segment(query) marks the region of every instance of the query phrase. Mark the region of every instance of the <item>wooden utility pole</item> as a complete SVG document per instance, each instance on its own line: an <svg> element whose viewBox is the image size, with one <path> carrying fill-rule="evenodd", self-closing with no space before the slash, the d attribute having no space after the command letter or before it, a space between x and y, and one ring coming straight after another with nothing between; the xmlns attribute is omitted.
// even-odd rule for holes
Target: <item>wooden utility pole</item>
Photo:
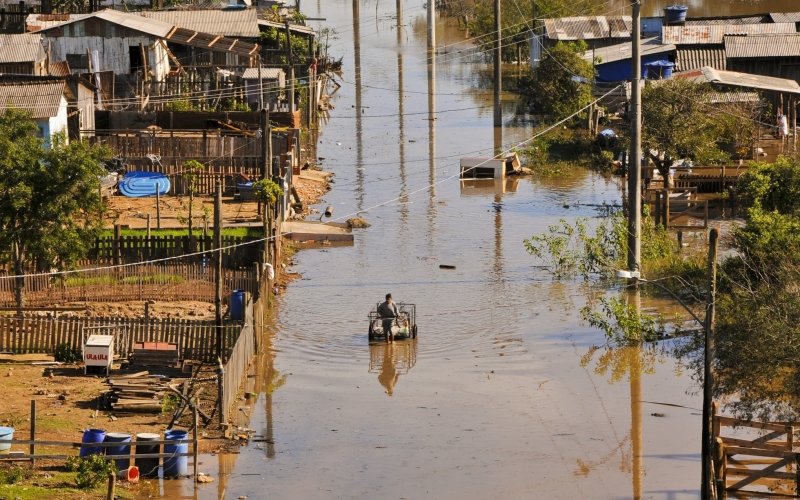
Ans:
<svg viewBox="0 0 800 500"><path fill-rule="evenodd" d="M224 425L224 382L223 360L224 350L224 336L222 314L222 292L223 288L222 259L222 189L220 183L217 181L215 192L214 215L214 257L215 301L216 353L219 365L217 380L218 386L218 393L217 400L220 423Z"/></svg>
<svg viewBox="0 0 800 500"><path fill-rule="evenodd" d="M289 83L289 109L290 113L294 113L295 109L295 77L293 61L293 57L291 43L291 34L289 21L285 19L286 45L286 50L287 62L289 74L288 73Z"/></svg>
<svg viewBox="0 0 800 500"><path fill-rule="evenodd" d="M641 122L641 24L640 16L641 0L634 0L632 7L632 66L630 116L630 125L631 145L628 168L628 270L633 271L639 271L641 260Z"/></svg>
<svg viewBox="0 0 800 500"><path fill-rule="evenodd" d="M502 74L501 69L502 59L501 26L501 11L500 0L494 0L495 33L494 54L494 63L493 67L494 71L494 125L495 129L502 127L502 111L500 105L500 96L502 85Z"/></svg>
<svg viewBox="0 0 800 500"><path fill-rule="evenodd" d="M262 108L260 114L261 140L261 179L269 178L270 160L269 144L270 140L268 111Z"/></svg>
<svg viewBox="0 0 800 500"><path fill-rule="evenodd" d="M702 433L701 456L702 460L701 489L701 497L705 500L715 498L714 492L713 475L711 471L711 462L713 446L711 432L712 426L713 364L715 344L714 339L716 286L716 270L718 229L712 228L709 233L708 268L708 286L706 302L706 310L704 326L704 359L702 423Z"/></svg>

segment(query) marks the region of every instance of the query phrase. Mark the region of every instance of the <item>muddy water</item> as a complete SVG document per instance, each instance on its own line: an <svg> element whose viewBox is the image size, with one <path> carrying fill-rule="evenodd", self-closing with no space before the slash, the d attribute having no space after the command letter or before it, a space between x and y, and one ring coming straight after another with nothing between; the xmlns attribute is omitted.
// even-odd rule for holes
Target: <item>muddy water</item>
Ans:
<svg viewBox="0 0 800 500"><path fill-rule="evenodd" d="M332 115L320 138L319 153L325 168L336 173L336 183L324 202L335 206L337 217L362 211L373 227L357 232L354 246L301 251L292 270L304 274L281 298L266 357L264 389L252 411L251 427L257 431L257 440L220 466L217 484L198 489L200 497L299 498L697 498L699 478L700 421L695 384L669 358L631 350L591 350L605 339L577 318L588 291L578 282L554 282L523 249L522 240L563 218L597 217L599 205L619 203L620 193L617 182L579 169L554 179L522 179L506 185L461 186L456 179L459 157L490 154L499 138L492 131L491 93L479 88L485 68L461 52L460 34L440 24L434 98L429 100L423 0L405 1L398 28L394 2L304 1L302 7L311 17L325 17L336 33L329 38L329 53L344 57L344 72ZM398 300L417 304L418 341L368 346L366 313L389 291ZM508 100L502 144L508 146L527 138L529 129L509 114L513 104ZM215 463L207 457L202 470L215 473Z"/></svg>

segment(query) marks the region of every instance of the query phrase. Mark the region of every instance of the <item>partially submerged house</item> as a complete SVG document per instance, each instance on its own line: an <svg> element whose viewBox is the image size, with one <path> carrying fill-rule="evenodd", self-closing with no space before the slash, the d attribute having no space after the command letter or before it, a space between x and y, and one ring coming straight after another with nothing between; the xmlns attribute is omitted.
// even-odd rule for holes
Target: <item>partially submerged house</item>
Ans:
<svg viewBox="0 0 800 500"><path fill-rule="evenodd" d="M38 34L29 34L0 34L0 73L5 74L38 75L47 75L46 53L42 43L42 37Z"/></svg>
<svg viewBox="0 0 800 500"><path fill-rule="evenodd" d="M614 82L630 80L632 75L632 52L631 43L625 43L589 50L582 54L583 58L594 63L596 72L596 81L601 82ZM641 49L641 63L644 71L647 64L654 63L659 61L674 62L676 46L668 44L662 44L656 37L642 40Z"/></svg>
<svg viewBox="0 0 800 500"><path fill-rule="evenodd" d="M704 19L705 25L687 21L686 25L671 25L662 27L662 43L676 46L676 62L678 71L686 71L708 66L723 70L728 69L727 65L725 40L726 36L735 35L744 37L765 34L778 34L797 33L795 23L778 23L754 24L713 22Z"/></svg>

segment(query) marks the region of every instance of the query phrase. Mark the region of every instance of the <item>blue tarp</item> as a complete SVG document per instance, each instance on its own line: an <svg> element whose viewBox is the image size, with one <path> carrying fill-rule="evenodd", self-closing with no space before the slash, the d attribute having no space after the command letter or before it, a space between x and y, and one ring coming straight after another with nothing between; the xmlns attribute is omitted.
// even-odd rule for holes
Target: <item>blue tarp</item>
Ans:
<svg viewBox="0 0 800 500"><path fill-rule="evenodd" d="M155 196L157 193L162 195L167 193L171 186L169 178L164 173L152 172L135 171L126 173L118 185L119 192L125 196L130 197L140 197Z"/></svg>

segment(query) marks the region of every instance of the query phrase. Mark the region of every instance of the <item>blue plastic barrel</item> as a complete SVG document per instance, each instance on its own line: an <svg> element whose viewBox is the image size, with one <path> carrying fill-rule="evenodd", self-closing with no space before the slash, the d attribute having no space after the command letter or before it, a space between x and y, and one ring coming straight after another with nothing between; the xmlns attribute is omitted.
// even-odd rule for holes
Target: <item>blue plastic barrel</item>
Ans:
<svg viewBox="0 0 800 500"><path fill-rule="evenodd" d="M188 456L173 456L164 459L163 468L163 478L184 476L188 475ZM188 453L188 442L174 444L165 444L164 449L165 455L176 454L183 454ZM167 430L165 433L165 440L187 440L187 431L177 430Z"/></svg>
<svg viewBox="0 0 800 500"><path fill-rule="evenodd" d="M106 456L114 461L118 471L128 469L130 466L130 449L131 435L127 433L110 433L105 434L104 443L120 443L116 446L110 446L106 448Z"/></svg>
<svg viewBox="0 0 800 500"><path fill-rule="evenodd" d="M683 5L672 5L674 6L669 6L664 9L666 24L678 23L682 23L686 21L688 7Z"/></svg>
<svg viewBox="0 0 800 500"><path fill-rule="evenodd" d="M231 294L229 306L230 318L232 320L238 320L240 321L244 319L244 310L245 290L233 290Z"/></svg>
<svg viewBox="0 0 800 500"><path fill-rule="evenodd" d="M5 453L9 451L11 447L10 442L5 444L5 441L11 441L13 438L14 428L10 427L0 427L0 453Z"/></svg>
<svg viewBox="0 0 800 500"><path fill-rule="evenodd" d="M106 433L104 430L98 429L88 429L84 431L82 439L82 445L79 454L80 457L84 457L95 454L104 454L104 448L89 445L93 443L103 443Z"/></svg>
<svg viewBox="0 0 800 500"><path fill-rule="evenodd" d="M158 477L159 463L159 458L140 458L139 455L150 454L160 454L160 445L147 442L160 440L160 435L156 433L141 433L136 435L135 463L139 470L142 477Z"/></svg>

